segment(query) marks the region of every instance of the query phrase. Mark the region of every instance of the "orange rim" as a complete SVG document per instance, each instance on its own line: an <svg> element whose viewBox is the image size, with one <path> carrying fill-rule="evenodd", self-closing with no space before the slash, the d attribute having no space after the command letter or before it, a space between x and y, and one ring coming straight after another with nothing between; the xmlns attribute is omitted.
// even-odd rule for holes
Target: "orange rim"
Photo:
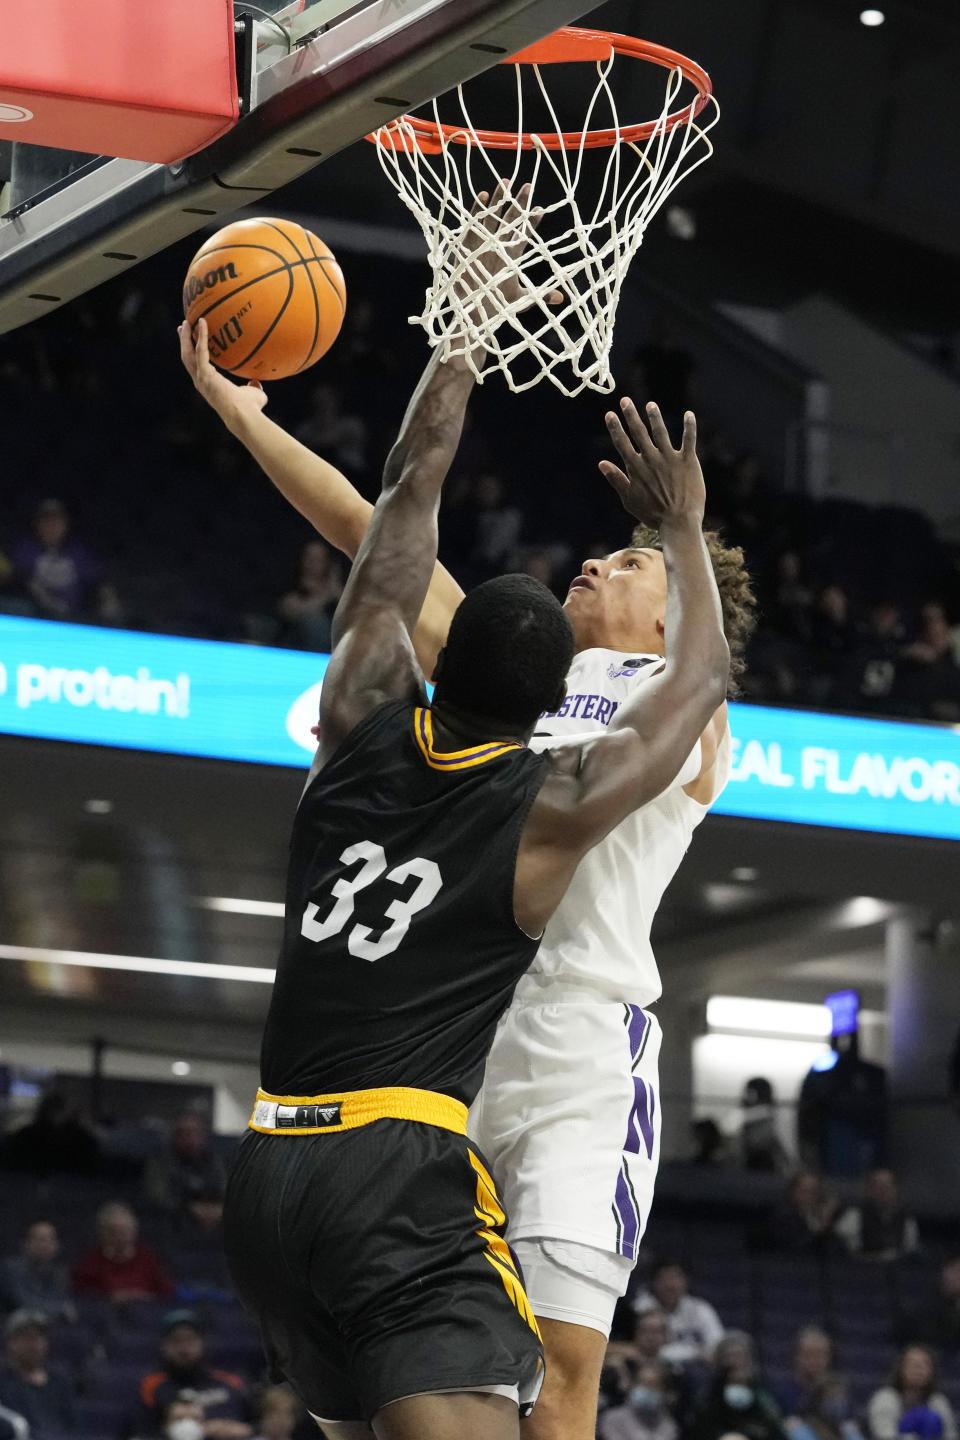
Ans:
<svg viewBox="0 0 960 1440"><path fill-rule="evenodd" d="M366 138L396 149L408 150L416 146L422 153L440 154L445 144L469 144L477 142L485 149L525 150L540 147L548 150L610 148L619 142L634 143L647 140L660 131L667 132L698 117L712 96L712 83L706 71L695 62L669 48L631 37L593 29L566 27L499 63L540 65L577 62L606 61L612 53L658 65L668 70L678 70L697 89L697 98L662 119L616 129L551 133L529 132L513 133L489 130L474 130L406 115L383 127L384 137L378 139L379 132Z"/></svg>

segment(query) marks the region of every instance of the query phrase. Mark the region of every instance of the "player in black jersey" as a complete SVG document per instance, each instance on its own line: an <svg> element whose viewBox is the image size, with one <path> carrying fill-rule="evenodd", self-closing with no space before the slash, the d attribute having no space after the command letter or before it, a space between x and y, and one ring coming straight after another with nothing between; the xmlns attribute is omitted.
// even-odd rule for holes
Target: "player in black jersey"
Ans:
<svg viewBox="0 0 960 1440"><path fill-rule="evenodd" d="M334 651L322 691L320 747L294 824L283 944L262 1053L262 1087L224 1207L225 1241L238 1289L259 1316L270 1356L334 1440L507 1440L518 1435L518 1410L535 1399L542 1366L540 1342L515 1262L503 1239L505 1218L483 1160L465 1140L466 1106L476 1093L496 1023L582 856L630 812L656 795L677 771L725 693L727 656L715 583L700 529L705 496L690 415L680 451L673 451L655 406L650 413L652 438L632 407L607 422L627 469L609 475L631 510L660 528L669 583L666 623L670 641L665 669L621 709L606 735L536 757L525 746L541 711L556 706L573 649L569 623L552 595L528 577L497 578L466 596L453 619L429 708L411 641L436 558L438 497L474 380L464 362L434 354L409 409L384 473L383 490L334 619Z"/></svg>

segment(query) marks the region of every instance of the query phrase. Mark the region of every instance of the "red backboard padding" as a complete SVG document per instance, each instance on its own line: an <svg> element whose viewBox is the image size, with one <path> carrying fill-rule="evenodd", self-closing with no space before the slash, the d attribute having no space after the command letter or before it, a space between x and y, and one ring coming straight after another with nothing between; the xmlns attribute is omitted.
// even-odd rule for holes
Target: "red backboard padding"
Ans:
<svg viewBox="0 0 960 1440"><path fill-rule="evenodd" d="M232 0L45 0L40 4L4 4L0 38L0 138L161 163L173 163L211 143L235 124L239 114L235 68Z"/></svg>

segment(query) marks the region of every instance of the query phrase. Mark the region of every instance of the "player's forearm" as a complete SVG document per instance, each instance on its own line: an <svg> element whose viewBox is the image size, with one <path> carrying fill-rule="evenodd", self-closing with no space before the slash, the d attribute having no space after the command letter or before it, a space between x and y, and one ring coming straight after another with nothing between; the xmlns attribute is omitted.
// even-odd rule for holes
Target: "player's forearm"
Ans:
<svg viewBox="0 0 960 1440"><path fill-rule="evenodd" d="M438 506L442 485L448 473L460 441L467 404L475 383L474 376L463 361L442 362L440 350L435 350L407 408L398 437L387 458L383 478L384 492L400 483L411 492L416 502L428 508Z"/></svg>
<svg viewBox="0 0 960 1440"><path fill-rule="evenodd" d="M724 634L721 606L711 561L702 533L702 518L694 512L683 512L676 516L664 517L659 528L667 577L667 603L664 621L665 681L703 691L705 704L710 703L704 724L725 696L729 667L729 651Z"/></svg>
<svg viewBox="0 0 960 1440"><path fill-rule="evenodd" d="M325 540L352 559L356 556L374 508L341 472L301 443L261 412L251 412L224 419L229 429L241 442L282 495L303 515Z"/></svg>

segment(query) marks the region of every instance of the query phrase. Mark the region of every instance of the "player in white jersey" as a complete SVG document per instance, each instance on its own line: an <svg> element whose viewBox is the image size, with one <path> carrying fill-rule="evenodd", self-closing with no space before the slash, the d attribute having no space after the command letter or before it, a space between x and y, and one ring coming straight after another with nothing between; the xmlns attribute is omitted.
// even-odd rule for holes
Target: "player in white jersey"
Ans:
<svg viewBox="0 0 960 1440"><path fill-rule="evenodd" d="M533 967L521 982L488 1058L485 1085L470 1117L473 1135L493 1165L510 1217L509 1237L521 1259L532 1305L543 1332L548 1370L537 1410L524 1424L526 1440L592 1440L604 1350L616 1300L625 1291L650 1208L659 1152L658 1023L648 1009L662 991L649 940L653 916L697 825L726 781L729 768L729 732L723 704L675 780L656 800L622 824L585 858L547 930ZM667 577L655 534L640 527L627 549L586 561L565 602L579 649L568 677L568 697L556 714L544 716L533 743L541 746L604 730L618 706L662 666ZM215 371L181 331L182 358L198 389L280 490L329 542L353 557L366 530L372 508L340 474L264 416L265 393L257 385L236 386ZM740 667L753 603L740 554L706 533L718 585L734 675ZM415 637L418 659L429 677L463 591L439 565ZM603 461L606 476L623 493L626 483L617 467Z"/></svg>

